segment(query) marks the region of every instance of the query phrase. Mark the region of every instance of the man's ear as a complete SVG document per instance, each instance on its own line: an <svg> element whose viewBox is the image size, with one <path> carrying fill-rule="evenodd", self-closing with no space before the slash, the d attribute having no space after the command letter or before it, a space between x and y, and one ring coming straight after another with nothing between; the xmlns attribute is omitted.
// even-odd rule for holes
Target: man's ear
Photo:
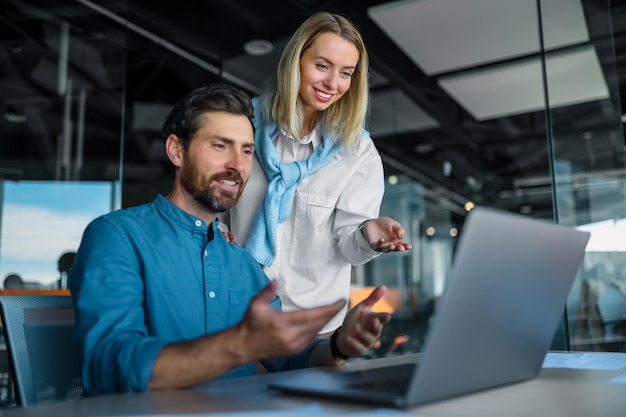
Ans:
<svg viewBox="0 0 626 417"><path fill-rule="evenodd" d="M182 164L184 152L183 146L179 138L174 134L170 134L166 140L165 147L166 153L171 163L176 167L180 167Z"/></svg>

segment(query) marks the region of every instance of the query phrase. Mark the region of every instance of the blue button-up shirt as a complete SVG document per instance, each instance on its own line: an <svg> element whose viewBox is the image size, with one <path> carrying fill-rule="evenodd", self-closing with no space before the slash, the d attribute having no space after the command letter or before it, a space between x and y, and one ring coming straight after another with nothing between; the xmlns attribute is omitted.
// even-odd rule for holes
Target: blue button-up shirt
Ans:
<svg viewBox="0 0 626 417"><path fill-rule="evenodd" d="M209 241L208 226L204 221L181 210L163 196L159 196L151 203L110 213L93 221L86 229L69 277L69 285L77 312L76 326L79 337L83 344L83 381L85 392L91 394L147 390L155 360L160 350L168 343L186 340L217 332L234 325L242 319L251 298L268 284L268 279L254 259L241 247L227 242L215 223L211 224L213 238ZM299 355L283 360L263 361L270 371L306 367L310 348ZM223 377L230 377L255 374L255 364L251 363L233 370ZM272 304L279 310L280 302L277 297Z"/></svg>

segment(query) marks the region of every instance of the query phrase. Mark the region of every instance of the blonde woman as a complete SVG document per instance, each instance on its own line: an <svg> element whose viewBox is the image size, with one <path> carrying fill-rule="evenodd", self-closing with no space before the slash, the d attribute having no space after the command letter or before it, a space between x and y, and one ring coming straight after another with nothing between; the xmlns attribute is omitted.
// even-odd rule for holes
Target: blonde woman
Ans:
<svg viewBox="0 0 626 417"><path fill-rule="evenodd" d="M362 37L356 27L344 16L321 12L311 16L300 25L286 46L280 59L275 79L261 96L253 99L255 110L255 154L251 175L240 200L225 220L238 240L264 268L267 275L278 282L278 291L284 310L288 311L322 305L349 296L351 272L351 266L364 264L384 252L409 250L412 246L403 240L404 230L399 223L389 217L378 217L384 190L384 176L381 158L364 126L369 106L368 57ZM321 334L329 334L340 326L346 312L345 308L321 330Z"/></svg>

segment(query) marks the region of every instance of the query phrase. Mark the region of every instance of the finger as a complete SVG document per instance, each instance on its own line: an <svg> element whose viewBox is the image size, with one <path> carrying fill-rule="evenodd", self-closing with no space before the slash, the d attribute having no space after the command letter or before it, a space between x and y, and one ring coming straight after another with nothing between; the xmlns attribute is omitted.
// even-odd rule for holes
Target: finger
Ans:
<svg viewBox="0 0 626 417"><path fill-rule="evenodd" d="M401 252L406 250L405 246L403 244L399 243L393 245L393 249L391 249L395 252Z"/></svg>
<svg viewBox="0 0 626 417"><path fill-rule="evenodd" d="M349 335L346 336L345 341L342 352L345 351L354 356L362 355L368 351L374 344L378 338L378 334L374 333L365 332L361 332L353 336Z"/></svg>
<svg viewBox="0 0 626 417"><path fill-rule="evenodd" d="M369 333L377 335L382 331L384 323L388 322L391 317L389 313L377 313L369 312L367 317L363 318L359 331L363 333Z"/></svg>
<svg viewBox="0 0 626 417"><path fill-rule="evenodd" d="M403 227L398 223L397 222L393 224L392 229L392 230L394 233L398 238L398 239L402 239L404 237L405 231Z"/></svg>
<svg viewBox="0 0 626 417"><path fill-rule="evenodd" d="M387 290L385 286L381 285L379 285L369 294L367 298L360 302L359 305L362 305L367 307L371 307L383 298Z"/></svg>
<svg viewBox="0 0 626 417"><path fill-rule="evenodd" d="M401 247L394 243L389 243L389 244L385 246L384 251L385 253L392 252L402 251L403 249L399 248Z"/></svg>
<svg viewBox="0 0 626 417"><path fill-rule="evenodd" d="M389 322L390 321L392 316L388 313L375 313L377 314L377 318L380 320L381 324L385 324Z"/></svg>
<svg viewBox="0 0 626 417"><path fill-rule="evenodd" d="M376 339L368 340L362 337L356 338L348 336L346 339L347 348L342 348L351 354L351 356L358 356L366 353L370 346L374 344L375 340Z"/></svg>
<svg viewBox="0 0 626 417"><path fill-rule="evenodd" d="M401 252L406 250L410 250L412 247L412 245L408 243L401 241L399 242L395 242L384 245L381 244L377 249L380 252L386 253L391 252Z"/></svg>
<svg viewBox="0 0 626 417"><path fill-rule="evenodd" d="M275 298L276 294L277 286L278 284L276 280L272 280L269 284L264 287L254 298L269 303Z"/></svg>
<svg viewBox="0 0 626 417"><path fill-rule="evenodd" d="M385 241L382 237L381 239L379 239L376 246L376 250L380 252L386 253L390 251L390 246L394 244L391 242L385 243Z"/></svg>

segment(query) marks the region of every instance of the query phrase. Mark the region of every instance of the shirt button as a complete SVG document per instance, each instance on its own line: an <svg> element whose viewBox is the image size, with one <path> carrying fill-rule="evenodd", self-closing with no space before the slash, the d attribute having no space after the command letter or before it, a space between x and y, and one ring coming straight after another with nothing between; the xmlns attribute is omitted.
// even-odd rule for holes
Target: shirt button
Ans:
<svg viewBox="0 0 626 417"><path fill-rule="evenodd" d="M203 224L202 223L200 220L196 220L195 223L196 226L199 227Z"/></svg>
<svg viewBox="0 0 626 417"><path fill-rule="evenodd" d="M209 297L211 298L215 298L215 294L216 295L214 291L210 291L212 292L209 292Z"/></svg>
<svg viewBox="0 0 626 417"><path fill-rule="evenodd" d="M208 251L206 250L205 249L204 254L205 257L208 256Z"/></svg>

